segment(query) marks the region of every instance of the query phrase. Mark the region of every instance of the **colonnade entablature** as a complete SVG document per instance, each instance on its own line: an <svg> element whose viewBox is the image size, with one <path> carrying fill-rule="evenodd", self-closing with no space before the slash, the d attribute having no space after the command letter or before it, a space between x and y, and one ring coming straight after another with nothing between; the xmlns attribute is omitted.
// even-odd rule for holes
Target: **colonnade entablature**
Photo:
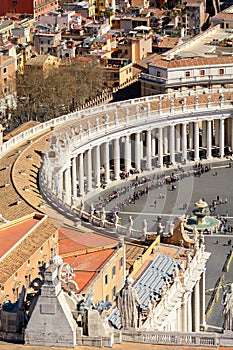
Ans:
<svg viewBox="0 0 233 350"><path fill-rule="evenodd" d="M40 177L40 181L43 192L71 206L75 201L94 189L107 186L112 180L118 180L131 173L135 172L140 173L143 169L150 170L180 163L186 164L191 160L211 159L215 157L222 158L231 154L233 143L233 123L232 119L233 111L233 91L228 89L208 90L204 89L196 91L186 91L140 98L87 109L73 115L59 128L55 129L51 139L50 148L45 155Z"/></svg>

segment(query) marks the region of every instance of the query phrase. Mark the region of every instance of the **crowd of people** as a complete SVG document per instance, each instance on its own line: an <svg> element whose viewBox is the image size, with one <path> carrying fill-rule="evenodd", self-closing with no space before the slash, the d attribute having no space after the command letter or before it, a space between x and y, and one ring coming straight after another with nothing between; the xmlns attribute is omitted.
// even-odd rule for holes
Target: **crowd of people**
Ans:
<svg viewBox="0 0 233 350"><path fill-rule="evenodd" d="M94 208L100 213L104 207L114 200L117 199L117 203L113 205L108 214L111 217L115 212L118 213L142 198L143 196L147 196L149 192L163 187L165 185L172 185L169 189L173 191L176 190L176 183L186 177L192 176L196 177L197 176L199 177L211 170L211 165L203 165L201 162L194 165L192 170L186 171L180 166L178 167L177 171L172 172L171 175L166 175L165 173L159 174L154 173L153 175L139 177L138 174L135 179L130 181L102 197L99 197L97 202ZM232 226L228 224L227 218L230 211L226 210L226 215L220 218L221 223L219 228L220 232L233 232ZM221 205L223 203L227 203L227 198L223 201L218 195L212 202L210 206L210 211L215 211L217 205ZM182 206L183 210L187 210L188 206L186 202ZM166 196L160 192L159 199L163 198ZM158 201L154 200L154 206L156 207Z"/></svg>

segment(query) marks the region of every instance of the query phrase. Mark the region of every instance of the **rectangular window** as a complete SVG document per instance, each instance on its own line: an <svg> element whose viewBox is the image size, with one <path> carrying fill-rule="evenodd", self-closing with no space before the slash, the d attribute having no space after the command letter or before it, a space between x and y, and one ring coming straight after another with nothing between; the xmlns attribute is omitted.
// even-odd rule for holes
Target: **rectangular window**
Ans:
<svg viewBox="0 0 233 350"><path fill-rule="evenodd" d="M105 277L105 283L107 286L108 282L108 274L106 274Z"/></svg>
<svg viewBox="0 0 233 350"><path fill-rule="evenodd" d="M120 270L123 266L123 257L121 257L120 260L119 264L120 266Z"/></svg>
<svg viewBox="0 0 233 350"><path fill-rule="evenodd" d="M112 268L112 279L116 274L116 267L115 264Z"/></svg>
<svg viewBox="0 0 233 350"><path fill-rule="evenodd" d="M161 72L157 71L157 77L160 77L160 73Z"/></svg>
<svg viewBox="0 0 233 350"><path fill-rule="evenodd" d="M200 76L204 76L205 74L205 70L200 70Z"/></svg>
<svg viewBox="0 0 233 350"><path fill-rule="evenodd" d="M5 66L3 69L3 73L7 73L7 68Z"/></svg>
<svg viewBox="0 0 233 350"><path fill-rule="evenodd" d="M112 299L114 299L116 295L116 287L115 285L112 289Z"/></svg>
<svg viewBox="0 0 233 350"><path fill-rule="evenodd" d="M186 71L185 74L186 77L189 77L190 75L190 71Z"/></svg>
<svg viewBox="0 0 233 350"><path fill-rule="evenodd" d="M224 74L224 69L219 69L219 74L222 75Z"/></svg>

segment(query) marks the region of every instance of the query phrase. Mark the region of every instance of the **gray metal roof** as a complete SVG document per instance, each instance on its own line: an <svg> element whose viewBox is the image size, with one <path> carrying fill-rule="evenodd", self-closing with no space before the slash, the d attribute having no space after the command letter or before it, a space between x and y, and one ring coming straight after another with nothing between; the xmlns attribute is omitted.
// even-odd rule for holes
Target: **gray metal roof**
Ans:
<svg viewBox="0 0 233 350"><path fill-rule="evenodd" d="M173 275L175 266L179 265L179 261L163 254L158 254L157 256L149 265L143 272L134 284L134 287L140 300L141 304L142 311L147 311L148 302L151 296L157 297L161 295L161 291L163 284L167 281L171 282L173 279ZM121 325L120 312L116 307L110 316L109 315L109 320L116 328L120 329Z"/></svg>

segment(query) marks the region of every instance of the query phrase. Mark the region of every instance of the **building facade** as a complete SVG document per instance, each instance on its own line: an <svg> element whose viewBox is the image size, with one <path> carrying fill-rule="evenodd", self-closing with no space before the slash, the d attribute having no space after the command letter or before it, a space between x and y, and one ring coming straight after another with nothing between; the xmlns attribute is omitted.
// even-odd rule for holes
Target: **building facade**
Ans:
<svg viewBox="0 0 233 350"><path fill-rule="evenodd" d="M173 59L169 60L165 58L157 59L154 61L148 63L148 73L142 73L140 78L141 82L141 95L144 96L170 92L180 90L180 91L192 88L196 90L203 88L229 88L233 86L233 57L210 57L212 58L196 57L198 58L178 59Z"/></svg>
<svg viewBox="0 0 233 350"><path fill-rule="evenodd" d="M58 0L12 0L2 0L0 4L0 16L3 16L7 13L11 13L32 14L37 21L39 19L41 15L48 13L52 10L57 10L58 8Z"/></svg>
<svg viewBox="0 0 233 350"><path fill-rule="evenodd" d="M0 109L1 117L4 119L7 113L7 109L12 107L15 103L15 99L16 79L16 61L14 57L8 56L0 56Z"/></svg>
<svg viewBox="0 0 233 350"><path fill-rule="evenodd" d="M0 231L1 241L4 242L1 251L1 276L0 283L1 287L0 296L0 303L10 300L14 303L18 298L23 285L29 288L34 279L38 276L39 268L51 258L56 250L56 244L58 237L57 229L53 225L48 217L41 214L32 214L14 221L0 225Z"/></svg>

